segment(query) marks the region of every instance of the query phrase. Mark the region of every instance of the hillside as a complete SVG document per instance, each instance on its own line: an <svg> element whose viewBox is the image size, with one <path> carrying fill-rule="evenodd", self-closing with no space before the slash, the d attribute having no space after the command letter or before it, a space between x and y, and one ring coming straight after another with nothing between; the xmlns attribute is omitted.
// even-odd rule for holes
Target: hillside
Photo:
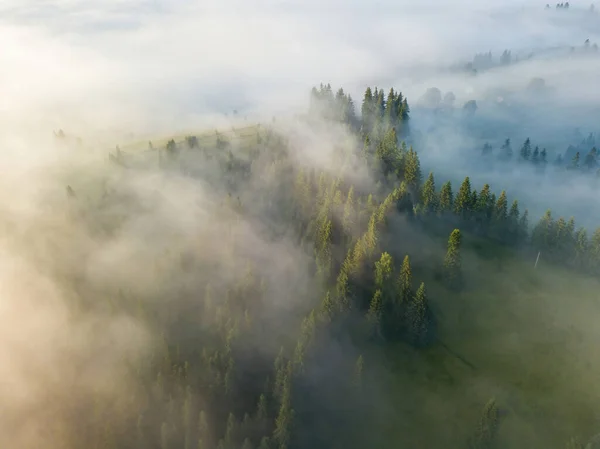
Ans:
<svg viewBox="0 0 600 449"><path fill-rule="evenodd" d="M459 294L447 291L439 282L424 276L431 298L430 304L439 320L439 343L425 350L416 351L403 343L385 348L373 366L381 362L389 372L396 386L391 400L396 414L385 419L389 440L407 442L406 447L421 445L425 447L463 447L478 424L483 406L493 396L502 413L497 436L497 447L529 448L534 447L563 447L571 436L589 437L598 432L596 408L588 395L595 390L595 374L599 368L597 359L588 357L597 333L592 326L600 307L599 284L596 280L566 272L563 268L541 263L533 270L533 260L524 260L486 243L472 253L467 267L475 273L469 279L479 279L477 283Z"/></svg>
<svg viewBox="0 0 600 449"><path fill-rule="evenodd" d="M142 144L123 145L109 159L125 169L97 172L85 179L88 187L72 183L71 212L75 226L91 234L100 248L125 247L131 274L115 284L97 285L83 275L81 291L110 297L110 311L130 315L153 335L149 359L131 360L135 369L128 377L136 392L125 404L121 419L89 417L90 432L80 438L101 438L110 426L110 447L206 448L389 447L390 443L404 447L563 447L572 435L586 439L597 432L594 410L596 359L590 359L597 338L593 318L598 311L595 240L581 254L574 228L546 216L533 228L515 201L510 209L504 191L496 198L489 186L473 190L467 177L455 194L449 182L436 189L433 174L423 181L417 152L400 141L407 132L408 106L401 93L392 91L382 112L366 109L359 124L342 93L334 104L322 105L293 133L260 126L165 139L144 150ZM317 160L296 159L294 141L309 130L314 142L323 142ZM75 308L92 313L100 305L83 302ZM327 101L328 87L322 86L316 100ZM540 248L544 254L536 268L533 264Z"/></svg>

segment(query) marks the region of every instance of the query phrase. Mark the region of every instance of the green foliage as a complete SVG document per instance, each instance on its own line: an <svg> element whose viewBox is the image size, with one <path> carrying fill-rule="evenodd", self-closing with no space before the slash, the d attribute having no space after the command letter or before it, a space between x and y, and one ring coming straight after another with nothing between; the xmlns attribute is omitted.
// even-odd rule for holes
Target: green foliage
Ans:
<svg viewBox="0 0 600 449"><path fill-rule="evenodd" d="M409 256L407 254L403 261L398 279L398 299L399 303L403 304L407 304L410 302L412 295L412 273L411 269Z"/></svg>
<svg viewBox="0 0 600 449"><path fill-rule="evenodd" d="M437 209L438 199L436 191L434 176L433 172L430 172L426 181L423 186L422 190L421 195L422 202L424 209L428 214L433 212Z"/></svg>
<svg viewBox="0 0 600 449"><path fill-rule="evenodd" d="M508 212L507 210L508 204L506 193L505 191L502 191L500 196L497 201L495 206L493 219L500 227L507 220Z"/></svg>
<svg viewBox="0 0 600 449"><path fill-rule="evenodd" d="M293 374L291 362L288 362L282 382L282 391L279 412L275 422L275 429L273 435L273 437L278 449L286 449L290 447L292 436L292 429L294 417L294 411L291 404L292 396L292 374Z"/></svg>
<svg viewBox="0 0 600 449"><path fill-rule="evenodd" d="M438 260L436 235L450 235L441 273L445 286L458 291L477 273L462 258L463 237L468 249L474 237L496 247L520 248L525 258L542 250L542 259L600 275L600 227L590 238L585 228L575 229L575 219L554 218L549 210L529 235L528 213L516 199L509 200L504 190L497 197L489 184L475 187L467 176L454 197L452 184L446 181L438 192L433 171L423 183L418 152L402 140L408 135L409 105L401 92L391 88L386 98L382 89L366 89L358 119L351 96L326 84L311 91L311 111L330 125L346 129L364 141L364 148L340 148L340 165L326 171L297 164L285 139L273 130L251 129L252 148L241 154L234 136L212 132L210 145L202 135L185 137L186 146L200 151L177 151L182 142L168 141L164 151L185 166L185 154L199 156L227 189L215 219L223 229L212 238L218 256L190 262L190 277L180 290L190 290L195 300L167 311L158 305L167 301L135 302L136 317L159 333L160 350L132 370L139 378L140 390L136 395L130 421L123 420L136 434L111 428L100 434L115 447L220 448L298 449L304 447L352 447L354 433L369 432L370 386L363 357L344 359L321 368L346 340L365 351L400 340L416 347L441 344L434 334L439 304L459 302L471 292L456 294L438 287L439 274L426 264L432 253ZM498 413L494 400L485 407L472 447L489 447L497 429ZM255 254L253 229L237 229L238 224L258 223L261 235L282 252L272 267L263 254ZM374 190L354 177L354 163L364 164L377 185ZM519 154L542 167L546 159L546 150L526 150L528 140ZM280 309L288 290L302 298L297 312ZM288 266L288 242L298 242L299 265ZM184 293L169 290L169 277L164 277L165 297L176 298ZM315 386L315 371L336 380ZM297 270L302 281L290 281L282 272ZM500 157L511 158L510 140L500 149ZM583 160L583 168L596 166L596 153ZM363 402L357 407L346 406L358 398ZM260 185L250 196L243 190ZM357 409L361 419L348 418ZM238 271L250 261L252 269ZM404 257L400 268L393 264ZM416 361L423 354L414 350Z"/></svg>
<svg viewBox="0 0 600 449"><path fill-rule="evenodd" d="M355 206L354 201L354 188L355 187L351 186L348 192L343 211L342 228L344 232L348 237L348 241L350 241L353 234L357 219Z"/></svg>
<svg viewBox="0 0 600 449"><path fill-rule="evenodd" d="M371 335L378 337L381 337L383 334L382 325L383 303L383 299L381 290L376 290L370 303L369 309L367 315L367 322L368 322Z"/></svg>
<svg viewBox="0 0 600 449"><path fill-rule="evenodd" d="M492 219L494 204L492 197L491 189L489 184L485 184L479 193L475 207L476 213L475 211L476 220L479 226L481 231L486 232Z"/></svg>
<svg viewBox="0 0 600 449"><path fill-rule="evenodd" d="M382 167L383 175L386 176L391 173L395 173L398 171L401 161L401 156L399 153L395 128L391 127L386 133L382 140L376 145L376 156Z"/></svg>
<svg viewBox="0 0 600 449"><path fill-rule="evenodd" d="M463 283L462 274L461 245L462 236L460 230L456 229L449 236L447 251L444 261L443 270L444 268L444 277L447 287L457 290L461 288Z"/></svg>
<svg viewBox="0 0 600 449"><path fill-rule="evenodd" d="M420 188L422 180L422 176L421 172L420 163L417 153L416 153L411 146L406 157L406 161L404 171L404 179L408 186L412 192L418 192Z"/></svg>
<svg viewBox="0 0 600 449"><path fill-rule="evenodd" d="M472 197L471 186L469 177L466 177L462 183L454 202L454 211L458 216L459 214L463 220L468 220L470 216L472 208Z"/></svg>
<svg viewBox="0 0 600 449"><path fill-rule="evenodd" d="M439 204L438 211L441 213L446 213L452 211L454 201L452 187L449 181L443 185L440 192L439 199Z"/></svg>
<svg viewBox="0 0 600 449"><path fill-rule="evenodd" d="M382 301L387 302L392 300L393 296L393 283L392 283L394 268L393 260L389 253L385 252L381 256L380 260L375 263L375 287L380 290L383 296Z"/></svg>
<svg viewBox="0 0 600 449"><path fill-rule="evenodd" d="M428 342L428 326L429 326L427 314L428 309L426 292L424 283L421 283L409 307L409 318L410 338L413 344L417 346L420 346Z"/></svg>

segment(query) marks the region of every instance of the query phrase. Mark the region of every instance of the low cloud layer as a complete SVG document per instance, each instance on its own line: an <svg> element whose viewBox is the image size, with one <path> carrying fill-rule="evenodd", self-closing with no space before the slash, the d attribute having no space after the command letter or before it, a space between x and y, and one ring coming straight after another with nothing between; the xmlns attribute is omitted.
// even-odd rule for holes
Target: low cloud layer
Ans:
<svg viewBox="0 0 600 449"><path fill-rule="evenodd" d="M470 58L475 52L529 49L562 45L574 45L595 37L583 23L578 11L569 11L569 15L543 10L544 4L525 4L512 0L492 9L467 1L449 4L441 2L363 2L265 1L251 3L238 1L174 2L141 0L96 2L45 1L5 2L1 8L0 34L8 50L2 54L2 84L3 110L40 121L52 120L48 125L97 130L106 126L114 129L172 127L197 122L197 115L215 111L230 112L234 109L279 111L305 103L307 87L322 81L342 85L359 95L367 84L394 84L414 98L440 76L436 69ZM498 76L481 82L500 85L538 73L526 69L518 73ZM443 83L456 92L467 87L464 80L456 79ZM543 72L561 70L565 67L549 65Z"/></svg>

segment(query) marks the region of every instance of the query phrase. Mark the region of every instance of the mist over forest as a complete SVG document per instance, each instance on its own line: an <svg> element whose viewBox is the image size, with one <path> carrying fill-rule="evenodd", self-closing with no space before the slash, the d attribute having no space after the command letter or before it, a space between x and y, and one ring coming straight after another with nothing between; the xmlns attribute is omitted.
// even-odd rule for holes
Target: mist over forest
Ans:
<svg viewBox="0 0 600 449"><path fill-rule="evenodd" d="M496 4L472 1L196 0L6 0L0 4L0 168L0 446L21 449L131 448L144 449L465 448L600 448L598 317L600 313L600 89L600 12L591 3L509 0Z"/></svg>

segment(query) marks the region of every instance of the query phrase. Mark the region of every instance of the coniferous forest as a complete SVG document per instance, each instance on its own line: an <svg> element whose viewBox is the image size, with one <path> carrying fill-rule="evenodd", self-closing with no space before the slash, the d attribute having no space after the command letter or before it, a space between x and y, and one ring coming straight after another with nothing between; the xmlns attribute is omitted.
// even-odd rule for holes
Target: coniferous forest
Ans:
<svg viewBox="0 0 600 449"><path fill-rule="evenodd" d="M543 217L530 217L526 206L507 196L502 186L472 185L468 176L459 186L422 171L418 151L410 145L411 113L407 98L397 89L367 88L359 104L343 91L323 84L310 92L310 110L294 124L319 136L335 135L317 151L328 151L332 159L323 166L297 158L293 133L270 124L170 141L135 154L118 149L110 155L109 174L91 175L101 191L82 193L76 181L68 185L69 220L88 229L102 245L108 245L140 218L156 219L149 211L163 207L160 189L145 198L127 179L151 177L154 186L191 183L203 196L177 199L183 209L200 208L202 216L184 214L190 222L176 229L157 225L141 238L158 239L157 249L145 251L139 281L161 286L150 297L141 285L124 290L118 284L101 287L106 300L73 304L80 313L128 314L152 332L150 349L126 358L123 373L131 387L112 404L101 401L79 417L76 431L71 433L75 446L93 442L101 448L270 449L357 447L418 447L419 440L440 448L423 436L440 426L441 438L451 440L454 448L526 447L513 436L502 436L504 420L510 421L519 393L477 393L466 414L461 413L459 431L442 425L444 413L429 414L419 381L408 380L399 396L389 399L394 377L413 370L437 370L428 385L448 384L460 390L452 370L479 369L446 341L449 333L472 341L467 320L478 320L464 298L481 293L523 269L539 283L540 270L567 273L591 279L600 277L600 230L578 228L575 218L556 217L549 209ZM97 287L84 276L77 281L83 297L98 297ZM417 426L397 411L395 401L405 401L400 410L428 421ZM528 140L519 153L525 161L535 157ZM390 369L389 362L400 354L404 365ZM452 401L446 397L443 408L452 415ZM566 436L552 448L571 444ZM448 316L449 302L456 316Z"/></svg>
<svg viewBox="0 0 600 449"><path fill-rule="evenodd" d="M600 301L600 166L594 69L598 69L598 14L594 6L566 3L497 7L485 13L470 5L367 5L357 13L349 3L335 20L323 18L329 4L275 6L260 2L268 13L228 0L228 7L157 2L142 2L134 15L118 1L103 13L65 2L55 8L0 7L16 24L13 29L0 22L0 33L8 48L0 91L7 106L0 108L0 340L0 449L390 449L592 449L600 447L599 332ZM38 15L54 25L42 33L24 32ZM78 24L57 22L56 10ZM303 101L293 102L298 79ZM34 84L43 73L44 88Z"/></svg>

